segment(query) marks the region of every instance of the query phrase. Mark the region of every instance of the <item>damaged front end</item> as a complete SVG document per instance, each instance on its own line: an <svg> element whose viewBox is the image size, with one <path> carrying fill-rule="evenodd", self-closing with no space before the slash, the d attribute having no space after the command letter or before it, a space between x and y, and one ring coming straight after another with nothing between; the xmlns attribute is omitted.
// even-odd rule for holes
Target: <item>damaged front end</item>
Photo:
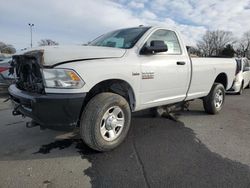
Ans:
<svg viewBox="0 0 250 188"><path fill-rule="evenodd" d="M43 51L35 51L33 52L27 53L23 55L17 55L13 56L13 60L11 65L12 67L10 71L16 75L16 87L21 90L30 92L43 94L44 92L44 87L42 74L41 69L42 69L43 55Z"/></svg>
<svg viewBox="0 0 250 188"><path fill-rule="evenodd" d="M17 55L13 56L13 61L11 65L10 73L14 74L16 78L15 84L11 85L9 88L9 94L12 101L14 105L13 115L20 115L30 117L32 120L28 127L33 127L33 125L39 125L43 128L51 128L66 127L68 128L77 126L79 119L83 102L86 95L85 93L62 93L60 89L56 89L59 91L56 93L46 93L46 88L48 85L48 83L55 83L49 80L46 80L44 72L47 70L56 70L52 68L48 69L42 65L44 65L43 58L44 60L43 54L44 55L43 51L31 51L33 52L26 53L22 55Z"/></svg>

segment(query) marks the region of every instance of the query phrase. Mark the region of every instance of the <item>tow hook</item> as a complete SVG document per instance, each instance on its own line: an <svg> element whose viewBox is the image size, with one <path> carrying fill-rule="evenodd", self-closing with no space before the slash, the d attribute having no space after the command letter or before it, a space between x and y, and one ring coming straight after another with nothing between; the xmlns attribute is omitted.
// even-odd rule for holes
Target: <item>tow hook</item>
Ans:
<svg viewBox="0 0 250 188"><path fill-rule="evenodd" d="M39 126L39 124L32 120L32 121L26 123L26 127L28 128L32 128L38 126Z"/></svg>
<svg viewBox="0 0 250 188"><path fill-rule="evenodd" d="M13 116L21 115L21 113L19 111L13 110L12 113Z"/></svg>

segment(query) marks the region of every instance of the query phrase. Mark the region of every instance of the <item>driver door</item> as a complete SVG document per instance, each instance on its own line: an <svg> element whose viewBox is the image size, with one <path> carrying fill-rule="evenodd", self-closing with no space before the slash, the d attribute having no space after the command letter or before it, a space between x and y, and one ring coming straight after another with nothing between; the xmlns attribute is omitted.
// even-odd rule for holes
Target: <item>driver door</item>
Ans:
<svg viewBox="0 0 250 188"><path fill-rule="evenodd" d="M188 87L190 79L190 64L188 56L183 52L182 53L181 45L175 32L169 30L159 29L152 33L152 35L146 40L145 45L150 45L151 41L155 40L162 41L168 46L168 52L162 52L158 53L143 55L139 56L141 68L140 97L141 99L141 106L145 108L178 102L184 100Z"/></svg>

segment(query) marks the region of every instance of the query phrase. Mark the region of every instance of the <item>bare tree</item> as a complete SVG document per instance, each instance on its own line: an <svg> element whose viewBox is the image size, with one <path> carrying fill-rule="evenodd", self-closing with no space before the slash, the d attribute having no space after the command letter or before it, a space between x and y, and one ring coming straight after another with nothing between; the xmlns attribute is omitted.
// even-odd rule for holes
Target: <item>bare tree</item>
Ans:
<svg viewBox="0 0 250 188"><path fill-rule="evenodd" d="M212 56L212 55L214 52L213 37L213 36L212 32L208 31L207 31L200 41L198 41L197 45L198 49L202 52L203 56Z"/></svg>
<svg viewBox="0 0 250 188"><path fill-rule="evenodd" d="M232 32L218 30L216 31L215 32L214 39L215 39L214 43L215 47L215 50L216 56L219 56L222 51L227 45L235 43L235 40L233 36Z"/></svg>
<svg viewBox="0 0 250 188"><path fill-rule="evenodd" d="M232 32L220 30L215 30L217 31L207 31L200 41L198 41L197 45L198 49L202 52L203 56L208 56L206 57L213 56L219 56L227 44L231 44L235 42Z"/></svg>
<svg viewBox="0 0 250 188"><path fill-rule="evenodd" d="M0 53L12 54L16 53L16 49L13 47L13 45L2 43L4 42L0 42Z"/></svg>
<svg viewBox="0 0 250 188"><path fill-rule="evenodd" d="M239 39L238 46L238 50L237 48L238 55L245 57L246 57L250 58L250 31L246 32L245 32L240 40Z"/></svg>
<svg viewBox="0 0 250 188"><path fill-rule="evenodd" d="M52 46L59 45L59 43L50 39L41 39L40 43L39 41L38 44L40 46Z"/></svg>
<svg viewBox="0 0 250 188"><path fill-rule="evenodd" d="M186 47L191 57L193 57L198 56L198 57L202 56L202 55L201 51L197 48L192 46L188 46Z"/></svg>

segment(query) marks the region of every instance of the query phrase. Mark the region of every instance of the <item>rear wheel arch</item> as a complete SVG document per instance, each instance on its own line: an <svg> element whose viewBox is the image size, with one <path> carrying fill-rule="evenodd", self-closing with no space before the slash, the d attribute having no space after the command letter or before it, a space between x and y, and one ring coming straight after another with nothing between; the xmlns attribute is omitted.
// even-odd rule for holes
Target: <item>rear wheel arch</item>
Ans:
<svg viewBox="0 0 250 188"><path fill-rule="evenodd" d="M228 78L226 74L227 73L221 73L219 74L218 75L215 80L214 83L219 83L223 85L226 91L228 84Z"/></svg>

